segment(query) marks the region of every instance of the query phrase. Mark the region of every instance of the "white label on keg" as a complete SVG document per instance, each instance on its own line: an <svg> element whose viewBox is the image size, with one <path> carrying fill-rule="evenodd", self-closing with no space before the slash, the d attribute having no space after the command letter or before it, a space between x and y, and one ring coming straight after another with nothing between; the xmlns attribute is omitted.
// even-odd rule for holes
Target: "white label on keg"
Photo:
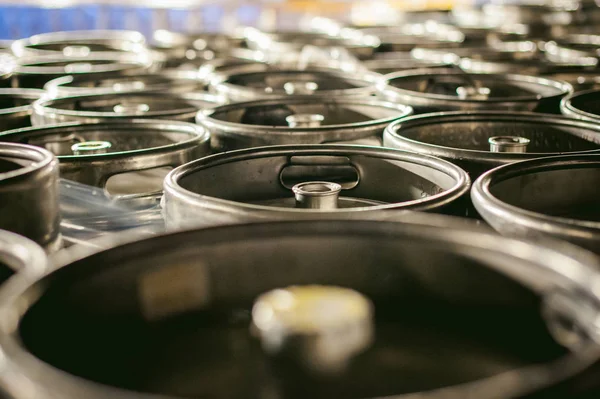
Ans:
<svg viewBox="0 0 600 399"><path fill-rule="evenodd" d="M167 267L149 272L141 276L139 283L139 290L140 302L143 314L149 320L156 320L170 316L204 308L210 301L210 277L208 269L204 263L199 263L175 265L171 264Z"/></svg>

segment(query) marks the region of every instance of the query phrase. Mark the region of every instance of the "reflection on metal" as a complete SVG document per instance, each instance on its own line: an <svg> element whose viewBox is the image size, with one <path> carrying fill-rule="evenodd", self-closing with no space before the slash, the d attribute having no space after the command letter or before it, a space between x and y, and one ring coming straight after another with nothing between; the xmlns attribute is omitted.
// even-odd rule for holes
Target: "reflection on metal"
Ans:
<svg viewBox="0 0 600 399"><path fill-rule="evenodd" d="M108 152L111 147L111 143L107 141L87 141L78 143L72 145L71 149L74 155L82 155L103 154Z"/></svg>

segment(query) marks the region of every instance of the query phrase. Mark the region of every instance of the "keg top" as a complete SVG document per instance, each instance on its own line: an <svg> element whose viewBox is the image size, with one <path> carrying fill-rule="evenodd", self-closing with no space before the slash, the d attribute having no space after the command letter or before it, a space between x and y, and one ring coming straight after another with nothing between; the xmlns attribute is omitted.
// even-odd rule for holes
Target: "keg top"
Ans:
<svg viewBox="0 0 600 399"><path fill-rule="evenodd" d="M164 70L159 73L147 74L141 74L133 76L123 76L122 74L116 73L112 76L95 77L94 75L75 75L59 77L47 83L43 88L52 95L59 96L73 94L87 94L125 92L148 91L180 92L203 91L206 87L205 83L201 81L198 73L190 71L174 70Z"/></svg>
<svg viewBox="0 0 600 399"><path fill-rule="evenodd" d="M365 126L372 124L388 123L399 117L406 116L412 112L411 107L379 101L372 98L356 99L350 98L344 99L316 96L290 97L284 101L278 100L262 100L224 105L200 112L197 119L201 123L209 119L211 123L228 125L237 129L248 128L255 130L268 131L285 129L307 130ZM311 115L318 119L311 125L296 120L295 116Z"/></svg>
<svg viewBox="0 0 600 399"><path fill-rule="evenodd" d="M405 46L409 49L416 46L437 47L441 47L451 45L459 45L463 42L465 38L464 34L454 27L430 20L420 23L407 23L400 26L395 25L391 26L379 25L381 26L367 26L360 29L362 32L373 35L378 37L383 45L388 44Z"/></svg>
<svg viewBox="0 0 600 399"><path fill-rule="evenodd" d="M470 180L465 171L440 159L387 149L346 145L287 145L246 149L213 155L174 169L165 179L165 202L169 202L169 196L186 199L188 206L203 206L209 202L223 208L252 212L272 211L275 218L278 212L300 215L316 209L299 209L294 200L295 185L302 183L318 182L324 190L339 192L338 206L328 212L349 211L353 213L397 208L418 209L442 206L455 200L468 190ZM229 182L227 187L216 183L225 177ZM335 190L326 183L339 184L342 191ZM313 192L323 191L317 188Z"/></svg>
<svg viewBox="0 0 600 399"><path fill-rule="evenodd" d="M183 95L165 93L158 96L151 93L117 93L113 94L98 94L74 96L55 98L43 98L33 103L34 114L41 115L59 115L79 118L84 117L121 118L152 117L188 114L192 114L203 107L214 106L214 102L206 100L214 98L209 96L204 100L200 98L188 99Z"/></svg>
<svg viewBox="0 0 600 399"><path fill-rule="evenodd" d="M400 144L400 148L419 152L423 151L430 155L446 157L468 161L477 161L491 164L510 162L536 157L573 152L600 152L600 128L597 124L554 115L523 112L477 111L467 112L448 112L424 114L400 119L388 126L384 135L384 144L394 147L396 143ZM525 151L521 153L492 152L489 139L497 136L521 138L529 140Z"/></svg>
<svg viewBox="0 0 600 399"><path fill-rule="evenodd" d="M181 147L198 141L205 142L209 140L209 133L201 126L184 122L155 120L151 121L131 119L99 123L78 123L74 122L64 123L48 126L23 128L0 133L0 138L4 141L18 142L44 148L53 153L61 161L79 160L88 157L96 158L101 157L114 158L138 155L149 155L163 151L176 150ZM90 144L90 148L85 148L78 152L75 146ZM92 145L99 148L102 143L102 151L93 151Z"/></svg>
<svg viewBox="0 0 600 399"><path fill-rule="evenodd" d="M32 36L28 38L14 41L11 47L14 54L20 57L27 56L50 55L59 55L69 57L85 57L98 52L141 52L145 50L145 38L141 33L133 31L111 30L89 30L87 31L72 31L45 33Z"/></svg>
<svg viewBox="0 0 600 399"><path fill-rule="evenodd" d="M238 92L261 96L304 95L311 94L368 95L375 90L375 83L376 77L373 73L360 75L354 75L350 73L337 71L330 69L309 69L303 70L295 69L277 70L247 72L243 70L216 77L211 83L218 91L234 95Z"/></svg>
<svg viewBox="0 0 600 399"><path fill-rule="evenodd" d="M540 100L544 98L559 96L569 93L572 88L568 83L533 76L510 74L472 74L454 68L444 69L420 69L389 74L384 76L384 80L379 83L379 88L391 96L402 95L431 99L477 103L494 102L526 102ZM478 91L472 95L468 93L471 88L477 89L481 88L486 90L485 95L480 96ZM465 92L461 96L461 88Z"/></svg>
<svg viewBox="0 0 600 399"><path fill-rule="evenodd" d="M502 231L505 224L510 220L511 234L530 237L550 236L569 241L598 253L600 242L600 213L597 204L598 191L597 184L600 174L600 157L596 155L586 154L541 158L505 165L487 172L476 181L471 195L475 206L488 223Z"/></svg>
<svg viewBox="0 0 600 399"><path fill-rule="evenodd" d="M334 392L334 397L376 397L424 392L443 398L445 391L433 394L433 390L449 387L463 395L475 388L471 383L487 386L482 378L559 358L566 353L549 335L538 308L545 307L547 320L572 317L583 324L589 320L560 312L557 300L566 298L583 305L597 306L599 299L593 288L598 282L596 258L561 243L551 247L541 247L491 234L486 230L429 222L426 214L418 216L423 222L394 223L382 221L312 221L240 225L177 233L126 244L101 252L84 249L59 259L59 267L49 276L36 283L17 281L2 293L0 344L10 360L11 371L23 376L37 370L34 388L60 395L61 389L88 398L157 394L179 397L247 397L249 393L258 395L266 386L286 397L285 388L293 390L300 384L307 393ZM298 368L275 367L279 377L293 386L273 384L267 366L280 364L272 350L265 353L249 329L252 317L264 328L265 312L249 313L254 301L267 292L281 306L291 297L280 290L301 285L291 291L321 300L320 315L364 304L357 293L321 288L316 293L314 285L336 286L359 293L370 301L375 310L373 342L349 366L330 375L331 381L324 387ZM365 317L344 318L340 313L324 326L348 327ZM523 385L507 383L502 388L513 396L521 396ZM147 378L133 378L131 363ZM507 324L520 325L520 329L503 329ZM306 352L289 352L294 358ZM429 354L437 347L435 359ZM463 359L457 366L456 355ZM542 385L554 382L542 379Z"/></svg>
<svg viewBox="0 0 600 399"><path fill-rule="evenodd" d="M18 60L18 64L14 71L18 74L45 75L75 75L95 73L105 73L140 68L146 68L150 66L152 62L151 57L144 55L139 55L133 56L128 54L124 54L116 56L111 54L95 54L85 57L77 57L45 56L27 57Z"/></svg>

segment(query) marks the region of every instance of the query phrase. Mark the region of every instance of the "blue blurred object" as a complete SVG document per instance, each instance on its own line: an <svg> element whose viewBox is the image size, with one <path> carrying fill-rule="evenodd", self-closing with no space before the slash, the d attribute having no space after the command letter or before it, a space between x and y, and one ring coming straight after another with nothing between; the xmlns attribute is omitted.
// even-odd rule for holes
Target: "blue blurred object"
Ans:
<svg viewBox="0 0 600 399"><path fill-rule="evenodd" d="M200 7L183 8L179 7L169 8L157 8L121 5L87 4L59 8L38 6L21 6L15 0L15 5L6 5L0 6L0 39L18 39L45 32L99 29L121 29L138 30L148 37L155 29L167 29L178 32L195 32L204 31L215 32L224 30L226 7L218 2ZM260 18L262 9L260 5L246 4L232 9L235 20L240 24L247 26L256 26Z"/></svg>

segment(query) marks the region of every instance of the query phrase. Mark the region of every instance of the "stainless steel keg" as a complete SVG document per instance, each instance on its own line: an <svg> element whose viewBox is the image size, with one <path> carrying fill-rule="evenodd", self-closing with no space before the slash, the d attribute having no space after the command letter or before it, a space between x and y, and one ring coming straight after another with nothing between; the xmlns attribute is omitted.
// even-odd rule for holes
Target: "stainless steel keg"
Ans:
<svg viewBox="0 0 600 399"><path fill-rule="evenodd" d="M559 383L584 372L599 356L595 324L600 300L596 288L599 283L597 258L561 242L539 246L498 236L486 230L447 221L433 222L419 214L421 222L349 221L299 221L230 226L182 232L125 244L105 251L79 249L57 259L57 270L37 282L11 281L0 292L0 346L6 360L0 380L4 395L16 399L70 397L95 399L118 398L188 398L192 397L245 398L322 398L427 397L435 399L475 397L480 399L530 397L552 387L549 397L575 397Z"/></svg>
<svg viewBox="0 0 600 399"><path fill-rule="evenodd" d="M0 230L0 285L17 275L27 278L40 277L47 271L48 263L46 255L41 247L29 239L20 235L4 230Z"/></svg>
<svg viewBox="0 0 600 399"><path fill-rule="evenodd" d="M367 34L363 31L350 28L343 28L332 34L312 31L290 31L268 32L251 29L246 29L246 40L249 48L269 53L289 53L301 51L306 46L314 46L322 48L327 47L340 47L345 49L355 56L360 59L370 58L380 45L380 39L375 35Z"/></svg>
<svg viewBox="0 0 600 399"><path fill-rule="evenodd" d="M286 145L240 150L210 156L176 168L165 178L163 206L167 227L171 229L199 225L208 226L266 219L304 218L318 216L324 218L340 217L355 218L384 210L399 209L463 213L465 209L462 199L470 184L469 176L457 166L436 158L388 149L346 145Z"/></svg>
<svg viewBox="0 0 600 399"><path fill-rule="evenodd" d="M573 86L575 92L594 89L600 89L600 75L597 70L593 69L589 70L572 71L568 72L566 71L547 74L545 76L554 80L566 81Z"/></svg>
<svg viewBox="0 0 600 399"><path fill-rule="evenodd" d="M471 194L474 205L486 221L502 234L530 238L536 238L540 236L552 236L570 241L600 254L600 213L597 205L598 187L600 176L600 156L591 154L554 157L526 161L504 166L491 170L480 177L475 184Z"/></svg>
<svg viewBox="0 0 600 399"><path fill-rule="evenodd" d="M61 240L59 232L60 217L58 205L58 182L59 172L58 161L49 151L29 145L1 142L0 147L0 207L2 211L0 217L0 229L11 231L29 238L36 242L50 252L60 248Z"/></svg>
<svg viewBox="0 0 600 399"><path fill-rule="evenodd" d="M600 35L586 34L567 34L548 42L544 44L544 50L548 58L554 61L567 61L590 58L597 60L600 56Z"/></svg>
<svg viewBox="0 0 600 399"><path fill-rule="evenodd" d="M385 146L443 158L457 164L469 172L473 179L489 169L505 164L524 160L565 154L588 153L600 153L600 128L599 124L559 116L520 112L469 111L424 114L401 119L393 123L386 128L383 141Z"/></svg>
<svg viewBox="0 0 600 399"><path fill-rule="evenodd" d="M32 125L39 126L70 121L89 122L98 122L136 118L153 119L164 119L186 121L194 121L197 111L201 109L215 106L218 102L218 98L212 95L200 93L192 93L192 95L171 93L163 93L159 95L152 93L141 93L128 93L97 94L52 98L45 97L33 103Z"/></svg>
<svg viewBox="0 0 600 399"><path fill-rule="evenodd" d="M152 39L150 43L153 48L161 51L165 51L178 58L184 58L188 50L202 51L207 50L212 51L214 54L225 53L244 46L245 39L243 35L203 32L188 34L159 29L152 33Z"/></svg>
<svg viewBox="0 0 600 399"><path fill-rule="evenodd" d="M368 96L376 92L376 82L380 75L372 73L367 73L360 75L329 69L290 69L249 71L244 68L240 70L231 71L226 74L220 74L211 81L211 86L215 92L223 96L232 102L246 101L273 98L278 98L282 96L312 95L316 94L333 97Z"/></svg>
<svg viewBox="0 0 600 399"><path fill-rule="evenodd" d="M33 89L22 89L6 88L0 90L0 131L23 127L31 125L30 119L32 114L32 110L31 103L40 98L45 93L41 90Z"/></svg>
<svg viewBox="0 0 600 399"><path fill-rule="evenodd" d="M412 109L407 106L378 101L373 98L337 98L318 96L309 96L299 97L295 96L284 101L275 99L229 104L202 111L197 114L196 122L207 128L211 133L213 148L218 151L223 151L268 145L291 144L312 144L342 142L381 145L381 136L386 126L394 120L412 114Z"/></svg>
<svg viewBox="0 0 600 399"><path fill-rule="evenodd" d="M378 51L409 51L415 47L440 48L459 47L465 40L464 34L454 27L431 20L415 23L409 22L401 25L379 26L367 26L360 29L363 32L378 37L381 43Z"/></svg>
<svg viewBox="0 0 600 399"><path fill-rule="evenodd" d="M449 67L456 59L449 59L424 60L414 58L410 52L387 52L385 53L378 53L371 59L363 61L362 65L368 69L368 70L382 74L387 74L400 71L421 68Z"/></svg>
<svg viewBox="0 0 600 399"><path fill-rule="evenodd" d="M11 54L5 53L0 52L0 87L10 86L10 79L16 67L16 60Z"/></svg>
<svg viewBox="0 0 600 399"><path fill-rule="evenodd" d="M576 92L563 99L561 103L561 110L563 114L570 117L592 121L598 123L600 120L600 90L598 89L589 90L580 92Z"/></svg>
<svg viewBox="0 0 600 399"><path fill-rule="evenodd" d="M105 121L101 123L66 123L50 126L36 127L14 130L0 134L0 140L33 145L44 148L55 154L59 161L61 177L92 186L104 188L111 194L121 197L133 197L144 194L160 192L162 188L162 179L170 169L210 154L210 137L204 128L190 123L158 120L123 120Z"/></svg>
<svg viewBox="0 0 600 399"><path fill-rule="evenodd" d="M42 88L50 80L68 75L81 76L95 76L98 80L105 75L121 74L130 76L147 73L151 67L153 62L151 57L144 55L118 54L104 54L100 53L80 58L56 56L51 56L24 58L19 60L12 77L12 83L13 87L30 88Z"/></svg>
<svg viewBox="0 0 600 399"><path fill-rule="evenodd" d="M477 74L467 73L457 68L442 69L441 68L403 71L386 75L378 83L378 88L383 97L388 101L410 105L418 112L424 112L458 110L509 110L551 112L558 112L560 100L572 91L572 87L568 83L533 76L512 74Z"/></svg>
<svg viewBox="0 0 600 399"><path fill-rule="evenodd" d="M46 55L70 58L82 58L99 53L142 53L146 51L144 36L140 32L117 30L89 30L87 31L75 31L44 33L32 36L28 38L14 41L11 46L13 53L18 57L42 56Z"/></svg>
<svg viewBox="0 0 600 399"><path fill-rule="evenodd" d="M108 75L99 78L92 75L66 76L54 79L44 85L44 89L53 97L60 97L89 94L109 94L123 92L146 92L169 93L203 92L207 90L207 85L200 77L199 73L194 71L174 70L164 70L159 73L130 76L124 76L120 74Z"/></svg>

